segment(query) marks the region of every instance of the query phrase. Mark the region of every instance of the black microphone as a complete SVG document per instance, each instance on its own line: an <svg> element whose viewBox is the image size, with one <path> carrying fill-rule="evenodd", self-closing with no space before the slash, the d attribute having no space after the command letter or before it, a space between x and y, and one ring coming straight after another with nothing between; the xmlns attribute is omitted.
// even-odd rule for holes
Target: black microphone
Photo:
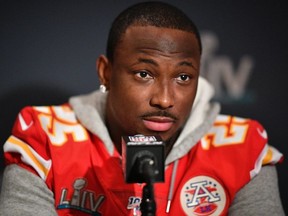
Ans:
<svg viewBox="0 0 288 216"><path fill-rule="evenodd" d="M153 184L156 182L164 182L164 163L165 145L160 136L151 136L138 135L134 136L122 136L122 164L124 172L126 183L146 183L142 190L142 200L140 205L141 215L146 216L155 216L156 210L156 202L154 198L154 188Z"/></svg>
<svg viewBox="0 0 288 216"><path fill-rule="evenodd" d="M165 145L160 136L152 136L137 135L133 136L122 136L122 166L124 173L126 183L145 183L164 182L164 171L165 149Z"/></svg>

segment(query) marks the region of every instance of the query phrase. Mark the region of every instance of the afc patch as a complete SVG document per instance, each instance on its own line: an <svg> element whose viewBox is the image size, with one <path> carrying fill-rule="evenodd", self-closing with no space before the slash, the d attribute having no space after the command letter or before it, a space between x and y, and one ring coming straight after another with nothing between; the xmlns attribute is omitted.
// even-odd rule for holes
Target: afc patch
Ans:
<svg viewBox="0 0 288 216"><path fill-rule="evenodd" d="M221 215L225 207L226 203L226 195L224 189L220 183L214 179L210 177L206 176L198 176L188 180L184 185L181 190L180 197L181 206L185 213L189 216L216 216Z"/></svg>

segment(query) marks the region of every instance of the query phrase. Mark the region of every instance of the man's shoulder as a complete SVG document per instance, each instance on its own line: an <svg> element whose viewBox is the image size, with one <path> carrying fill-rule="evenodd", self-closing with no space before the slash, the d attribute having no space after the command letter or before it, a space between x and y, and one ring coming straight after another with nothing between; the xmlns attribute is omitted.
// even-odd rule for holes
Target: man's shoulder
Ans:
<svg viewBox="0 0 288 216"><path fill-rule="evenodd" d="M73 111L69 103L62 103L64 104L54 105L48 105L30 106L26 106L21 109L19 113L23 115L23 114L27 115L29 114L31 115L46 114L48 115L54 113L57 115L62 115L69 112L69 113L73 113Z"/></svg>
<svg viewBox="0 0 288 216"><path fill-rule="evenodd" d="M75 113L71 107L68 103L64 103L66 104L57 105L33 106L27 106L22 109L19 113L18 115L15 124L20 123L21 128L22 127L24 122L24 127L26 122L31 122L31 126L33 124L44 129L45 129L45 125L51 127L56 124L59 123L62 125L68 125L77 124L79 123L76 117Z"/></svg>
<svg viewBox="0 0 288 216"><path fill-rule="evenodd" d="M212 155L218 154L222 157L217 157L217 160L225 160L232 164L233 161L241 166L245 163L252 168L251 173L252 178L260 171L262 164L275 164L283 159L283 155L276 149L268 144L268 136L264 127L256 120L228 115L219 115L215 120L214 124L201 140L201 148L208 158Z"/></svg>
<svg viewBox="0 0 288 216"><path fill-rule="evenodd" d="M249 118L232 115L224 114L218 114L216 118L215 117L214 125L221 124L232 125L232 126L236 124L250 124L248 125L255 124L260 124L257 120Z"/></svg>
<svg viewBox="0 0 288 216"><path fill-rule="evenodd" d="M249 142L256 143L263 147L267 142L267 135L266 131L263 127L258 121L251 119L228 115L223 115L218 115L209 131L206 134L203 139L203 144L207 149L211 145L215 147L231 146L235 146L245 144Z"/></svg>
<svg viewBox="0 0 288 216"><path fill-rule="evenodd" d="M25 116L25 112L30 112L33 116L37 128L44 132L48 137L50 141L53 146L61 146L68 142L79 142L87 140L88 134L87 136L87 131L78 120L73 110L70 105L66 103L67 104L48 106L36 106L32 107L24 108L23 113Z"/></svg>
<svg viewBox="0 0 288 216"><path fill-rule="evenodd" d="M11 135L6 142L4 146L4 153L7 164L16 163L25 168L39 175L41 178L46 179L52 166L52 159L58 161L58 164L65 156L67 161L72 159L74 154L74 160L78 159L76 155L83 149L90 145L90 138L89 133L81 124L76 117L74 112L68 104L61 104L63 105L45 106L28 106L23 108L19 113L14 124Z"/></svg>

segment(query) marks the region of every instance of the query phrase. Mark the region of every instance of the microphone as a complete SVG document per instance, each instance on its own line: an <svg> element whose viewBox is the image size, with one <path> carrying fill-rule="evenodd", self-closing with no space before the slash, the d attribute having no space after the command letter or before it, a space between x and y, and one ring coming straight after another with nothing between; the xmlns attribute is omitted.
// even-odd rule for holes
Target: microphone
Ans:
<svg viewBox="0 0 288 216"><path fill-rule="evenodd" d="M137 135L133 136L122 136L122 166L124 173L126 183L145 183L164 182L164 171L165 149L165 145L160 136L152 136Z"/></svg>
<svg viewBox="0 0 288 216"><path fill-rule="evenodd" d="M129 183L146 183L142 190L142 200L140 205L141 215L146 216L155 216L156 210L156 202L154 198L154 188L153 184L156 182L164 182L164 160L165 146L160 136L151 136L138 135L134 136L122 136L122 165L126 182Z"/></svg>

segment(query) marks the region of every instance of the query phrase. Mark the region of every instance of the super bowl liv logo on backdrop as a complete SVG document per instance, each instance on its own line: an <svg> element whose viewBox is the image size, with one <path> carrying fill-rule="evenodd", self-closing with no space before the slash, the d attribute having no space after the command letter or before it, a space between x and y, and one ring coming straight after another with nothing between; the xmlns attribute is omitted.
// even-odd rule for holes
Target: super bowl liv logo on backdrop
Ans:
<svg viewBox="0 0 288 216"><path fill-rule="evenodd" d="M201 69L200 74L204 77L214 86L215 90L215 99L220 102L228 104L233 103L253 103L255 100L255 94L251 89L247 89L247 85L252 74L252 70L254 66L254 62L251 56L243 55L235 65L232 60L229 56L221 55L217 54L217 49L219 49L219 40L216 34L209 31L201 32L201 37L203 45L203 50L201 64Z"/></svg>

